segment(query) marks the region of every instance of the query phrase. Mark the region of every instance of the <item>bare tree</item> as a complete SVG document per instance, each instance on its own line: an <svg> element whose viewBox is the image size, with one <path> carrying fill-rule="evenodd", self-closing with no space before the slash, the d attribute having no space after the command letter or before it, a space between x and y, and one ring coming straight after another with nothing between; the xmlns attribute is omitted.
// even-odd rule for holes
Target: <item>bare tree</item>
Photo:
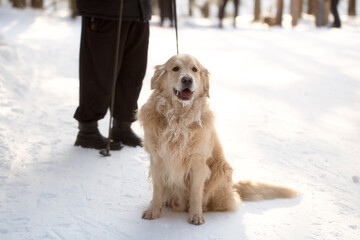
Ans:
<svg viewBox="0 0 360 240"><path fill-rule="evenodd" d="M70 8L72 13L71 17L74 19L75 18L77 14L76 5L76 0L70 0Z"/></svg>
<svg viewBox="0 0 360 240"><path fill-rule="evenodd" d="M356 16L356 0L349 0L348 3L348 15L351 16Z"/></svg>
<svg viewBox="0 0 360 240"><path fill-rule="evenodd" d="M317 27L323 26L327 25L328 21L329 12L330 8L330 0L314 0L313 3L313 9L315 17L315 23Z"/></svg>
<svg viewBox="0 0 360 240"><path fill-rule="evenodd" d="M300 19L303 11L303 0L299 0L300 4L299 2L299 14L298 12L299 16Z"/></svg>
<svg viewBox="0 0 360 240"><path fill-rule="evenodd" d="M31 0L31 7L41 9L43 8L43 0Z"/></svg>
<svg viewBox="0 0 360 240"><path fill-rule="evenodd" d="M292 17L292 26L296 26L301 15L302 9L302 5L303 1L301 0L291 0L290 8L290 12Z"/></svg>
<svg viewBox="0 0 360 240"><path fill-rule="evenodd" d="M310 14L314 14L313 8L314 6L314 0L308 0L308 8L307 13Z"/></svg>
<svg viewBox="0 0 360 240"><path fill-rule="evenodd" d="M283 7L283 0L277 0L277 7L276 18L275 25L279 25L280 26L282 25L282 21Z"/></svg>
<svg viewBox="0 0 360 240"><path fill-rule="evenodd" d="M200 6L200 11L201 9L202 14L205 18L209 18L210 10L210 5L209 1L207 1L202 5L204 6Z"/></svg>
<svg viewBox="0 0 360 240"><path fill-rule="evenodd" d="M189 0L189 16L192 16L193 15L193 11L192 10L195 4L195 0Z"/></svg>
<svg viewBox="0 0 360 240"><path fill-rule="evenodd" d="M254 17L253 21L258 21L260 20L261 10L261 1L259 0L255 0L254 7Z"/></svg>
<svg viewBox="0 0 360 240"><path fill-rule="evenodd" d="M26 0L13 0L13 7L18 8L25 8L26 6Z"/></svg>

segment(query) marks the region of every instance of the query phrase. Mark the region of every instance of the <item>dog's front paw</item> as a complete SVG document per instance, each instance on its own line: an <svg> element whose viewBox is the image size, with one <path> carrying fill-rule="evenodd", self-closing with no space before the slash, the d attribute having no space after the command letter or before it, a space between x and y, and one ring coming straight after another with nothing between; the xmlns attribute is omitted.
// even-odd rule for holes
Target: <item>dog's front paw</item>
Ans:
<svg viewBox="0 0 360 240"><path fill-rule="evenodd" d="M200 225L204 223L205 221L203 215L204 214L190 214L189 219L189 223L196 225Z"/></svg>
<svg viewBox="0 0 360 240"><path fill-rule="evenodd" d="M156 211L149 209L145 211L144 210L142 217L143 219L152 220L158 218L159 218L160 214L160 211Z"/></svg>

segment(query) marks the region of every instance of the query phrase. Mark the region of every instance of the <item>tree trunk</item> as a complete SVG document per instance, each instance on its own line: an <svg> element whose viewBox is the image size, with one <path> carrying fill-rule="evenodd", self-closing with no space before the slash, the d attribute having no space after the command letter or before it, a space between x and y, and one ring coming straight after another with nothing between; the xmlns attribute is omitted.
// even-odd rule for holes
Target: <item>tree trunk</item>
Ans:
<svg viewBox="0 0 360 240"><path fill-rule="evenodd" d="M349 0L348 7L348 15L351 16L356 16L356 0Z"/></svg>
<svg viewBox="0 0 360 240"><path fill-rule="evenodd" d="M283 7L283 0L277 0L277 7L276 20L276 24L274 25L278 25L280 26L282 25L282 21Z"/></svg>
<svg viewBox="0 0 360 240"><path fill-rule="evenodd" d="M328 22L328 19L330 7L330 1L332 0L314 0L313 8L315 17L315 23L317 27L324 26L326 26Z"/></svg>
<svg viewBox="0 0 360 240"><path fill-rule="evenodd" d="M26 6L26 0L13 0L13 7L18 8L25 8Z"/></svg>
<svg viewBox="0 0 360 240"><path fill-rule="evenodd" d="M298 16L300 19L303 11L303 0L297 0L301 3L299 3L299 9Z"/></svg>
<svg viewBox="0 0 360 240"><path fill-rule="evenodd" d="M303 3L299 0L291 0L290 8L290 12L292 17L292 26L296 26L298 22L298 18L299 18L301 12L299 11L301 11L300 4Z"/></svg>
<svg viewBox="0 0 360 240"><path fill-rule="evenodd" d="M322 22L323 26L326 26L327 25L329 20L329 16L331 5L331 0L323 0L323 15Z"/></svg>
<svg viewBox="0 0 360 240"><path fill-rule="evenodd" d="M43 0L31 0L31 7L41 9L43 8Z"/></svg>
<svg viewBox="0 0 360 240"><path fill-rule="evenodd" d="M314 10L313 12L314 6L314 0L308 0L308 8L307 13L310 14L314 14Z"/></svg>
<svg viewBox="0 0 360 240"><path fill-rule="evenodd" d="M73 19L76 18L77 13L76 6L76 0L70 0L70 7L72 14L71 16Z"/></svg>
<svg viewBox="0 0 360 240"><path fill-rule="evenodd" d="M255 0L254 9L254 17L253 21L258 21L260 20L261 8L261 4L260 0Z"/></svg>
<svg viewBox="0 0 360 240"><path fill-rule="evenodd" d="M202 14L205 18L209 18L210 6L209 2L207 1L206 1L203 6L200 7L200 9L202 13Z"/></svg>
<svg viewBox="0 0 360 240"><path fill-rule="evenodd" d="M193 9L194 4L194 0L189 0L189 16L192 16L193 14L192 7Z"/></svg>

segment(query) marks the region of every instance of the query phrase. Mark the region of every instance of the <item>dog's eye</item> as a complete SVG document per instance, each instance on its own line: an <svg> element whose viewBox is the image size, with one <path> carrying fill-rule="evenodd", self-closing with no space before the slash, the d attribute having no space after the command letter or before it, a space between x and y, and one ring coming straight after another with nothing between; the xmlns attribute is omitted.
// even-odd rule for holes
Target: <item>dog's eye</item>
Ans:
<svg viewBox="0 0 360 240"><path fill-rule="evenodd" d="M195 67L193 67L192 70L193 72L197 72L199 70Z"/></svg>
<svg viewBox="0 0 360 240"><path fill-rule="evenodd" d="M177 66L172 69L172 70L176 72L177 70L178 72L180 68Z"/></svg>

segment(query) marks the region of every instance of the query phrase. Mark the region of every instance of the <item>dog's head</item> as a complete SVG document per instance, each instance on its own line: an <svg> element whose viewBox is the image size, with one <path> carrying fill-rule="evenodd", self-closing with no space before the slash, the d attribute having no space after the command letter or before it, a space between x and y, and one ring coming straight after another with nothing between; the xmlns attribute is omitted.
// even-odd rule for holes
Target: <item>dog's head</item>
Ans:
<svg viewBox="0 0 360 240"><path fill-rule="evenodd" d="M204 96L209 97L209 73L207 69L202 66L196 58L190 55L184 54L179 54L170 58L165 64L161 65L157 65L155 68L155 72L151 80L151 89L156 89L160 91L167 96L172 96L176 98L181 101L191 101L195 98Z"/></svg>

